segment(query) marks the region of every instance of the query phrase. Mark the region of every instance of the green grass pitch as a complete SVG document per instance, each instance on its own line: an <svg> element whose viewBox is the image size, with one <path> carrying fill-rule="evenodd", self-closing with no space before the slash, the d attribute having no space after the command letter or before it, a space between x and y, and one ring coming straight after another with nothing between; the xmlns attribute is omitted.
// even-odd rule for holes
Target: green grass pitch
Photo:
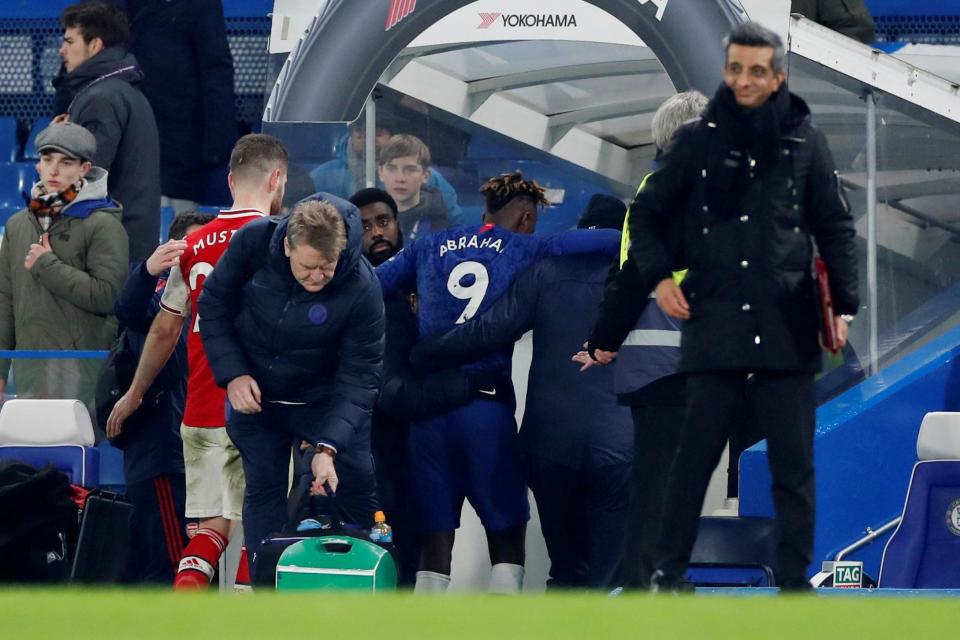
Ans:
<svg viewBox="0 0 960 640"><path fill-rule="evenodd" d="M267 639L413 638L445 640L535 638L654 638L735 639L846 638L882 639L954 638L960 621L960 602L954 599L878 598L662 596L630 596L617 598L589 595L528 595L516 597L474 596L415 597L409 594L372 596L333 594L180 595L164 591L73 589L53 590L0 590L0 633L4 639L19 640L48 639L182 638L210 640Z"/></svg>

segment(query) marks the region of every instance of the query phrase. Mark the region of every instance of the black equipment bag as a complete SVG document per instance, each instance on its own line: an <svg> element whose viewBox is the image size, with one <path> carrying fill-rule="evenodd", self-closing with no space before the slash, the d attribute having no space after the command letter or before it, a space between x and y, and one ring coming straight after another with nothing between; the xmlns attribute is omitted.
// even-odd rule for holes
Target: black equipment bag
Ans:
<svg viewBox="0 0 960 640"><path fill-rule="evenodd" d="M29 464L13 461L0 462L0 582L27 583L65 582L69 573L68 550L76 536L78 508L71 498L72 493L67 475L48 466L39 470Z"/></svg>
<svg viewBox="0 0 960 640"><path fill-rule="evenodd" d="M119 495L94 489L87 497L81 518L80 529L70 577L71 582L88 583L115 583L120 579L127 565L130 543L133 506Z"/></svg>

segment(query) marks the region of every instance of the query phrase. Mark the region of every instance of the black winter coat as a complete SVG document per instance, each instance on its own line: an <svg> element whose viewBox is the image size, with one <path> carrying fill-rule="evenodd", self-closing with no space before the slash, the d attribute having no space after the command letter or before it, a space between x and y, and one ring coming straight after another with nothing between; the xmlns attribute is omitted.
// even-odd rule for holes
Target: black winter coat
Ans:
<svg viewBox="0 0 960 640"><path fill-rule="evenodd" d="M328 404L323 424L303 427L312 432L300 434L312 442L329 441L339 450L348 448L358 430L368 439L370 417L380 382L384 344L384 309L380 284L370 264L361 254L362 231L358 210L348 202L330 196L346 222L348 240L331 282L316 294L305 291L293 275L283 249L288 217L266 218L249 223L236 233L212 274L205 281L199 303L200 329L205 351L218 385L223 387L240 375L251 375L259 384L263 402L278 401Z"/></svg>
<svg viewBox="0 0 960 640"><path fill-rule="evenodd" d="M675 270L690 269L682 287L691 309L691 318L683 324L681 371L694 372L728 369L761 369L814 372L820 368L818 299L811 269L814 237L830 274L836 314L856 314L859 305L853 221L840 191L839 180L824 136L811 125L808 106L784 86L770 100L778 100L784 113L779 126L781 138L768 140L775 149L766 148L767 165L754 159L744 174L747 186L738 211L720 217L707 206L707 166L718 166L716 155L721 137L716 95L700 119L679 129L671 149L634 200L630 210L631 258L636 262L643 284L637 295L646 294Z"/></svg>
<svg viewBox="0 0 960 640"><path fill-rule="evenodd" d="M130 50L136 57L144 73L142 89L153 108L160 137L162 192L169 197L200 201L204 198L211 168L226 165L238 132L234 94L234 77L233 62L226 35L222 4L220 0L126 0L126 10L130 20Z"/></svg>
<svg viewBox="0 0 960 640"><path fill-rule="evenodd" d="M156 247L160 232L160 158L158 132L152 109L138 86L143 77L135 58L119 48L111 47L104 50L80 65L70 73L57 76L53 82L58 91L58 101L67 102L70 120L87 128L96 137L97 149L93 164L108 171L108 190L110 197L120 202L123 208L122 223L129 240L129 261L133 264L146 260Z"/></svg>
<svg viewBox="0 0 960 640"><path fill-rule="evenodd" d="M129 485L164 475L185 473L180 430L184 410L188 369L186 338L190 323L185 323L185 327L171 356L155 381L144 395L144 403L125 423L122 433L129 436L113 444L124 451L124 478ZM133 268L115 304L115 312L119 326L130 353L139 361L153 320L160 311L160 300L162 289L157 290L158 278L150 275L143 262Z"/></svg>

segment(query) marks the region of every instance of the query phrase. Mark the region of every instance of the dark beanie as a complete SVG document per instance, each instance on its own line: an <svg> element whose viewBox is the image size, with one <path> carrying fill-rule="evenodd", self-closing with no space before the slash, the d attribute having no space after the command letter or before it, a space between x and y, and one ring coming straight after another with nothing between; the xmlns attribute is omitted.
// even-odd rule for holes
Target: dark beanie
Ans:
<svg viewBox="0 0 960 640"><path fill-rule="evenodd" d="M580 229L592 229L601 228L621 230L623 225L627 210L626 205L618 198L604 194L593 194L577 225Z"/></svg>
<svg viewBox="0 0 960 640"><path fill-rule="evenodd" d="M398 214L398 207L394 198L385 191L378 188L365 188L354 193L348 200L359 209L365 206L379 202L386 204L392 211L395 218Z"/></svg>

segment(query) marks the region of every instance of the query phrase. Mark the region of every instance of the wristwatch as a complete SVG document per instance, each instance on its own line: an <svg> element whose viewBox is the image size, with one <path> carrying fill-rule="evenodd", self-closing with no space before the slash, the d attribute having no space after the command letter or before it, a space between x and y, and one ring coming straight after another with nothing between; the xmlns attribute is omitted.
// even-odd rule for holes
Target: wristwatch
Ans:
<svg viewBox="0 0 960 640"><path fill-rule="evenodd" d="M843 314L839 317L843 320L849 325L850 325L854 322L855 316L850 314Z"/></svg>
<svg viewBox="0 0 960 640"><path fill-rule="evenodd" d="M337 451L332 447L326 444L322 443L317 443L315 450L315 454L328 453L332 459L335 459Z"/></svg>

